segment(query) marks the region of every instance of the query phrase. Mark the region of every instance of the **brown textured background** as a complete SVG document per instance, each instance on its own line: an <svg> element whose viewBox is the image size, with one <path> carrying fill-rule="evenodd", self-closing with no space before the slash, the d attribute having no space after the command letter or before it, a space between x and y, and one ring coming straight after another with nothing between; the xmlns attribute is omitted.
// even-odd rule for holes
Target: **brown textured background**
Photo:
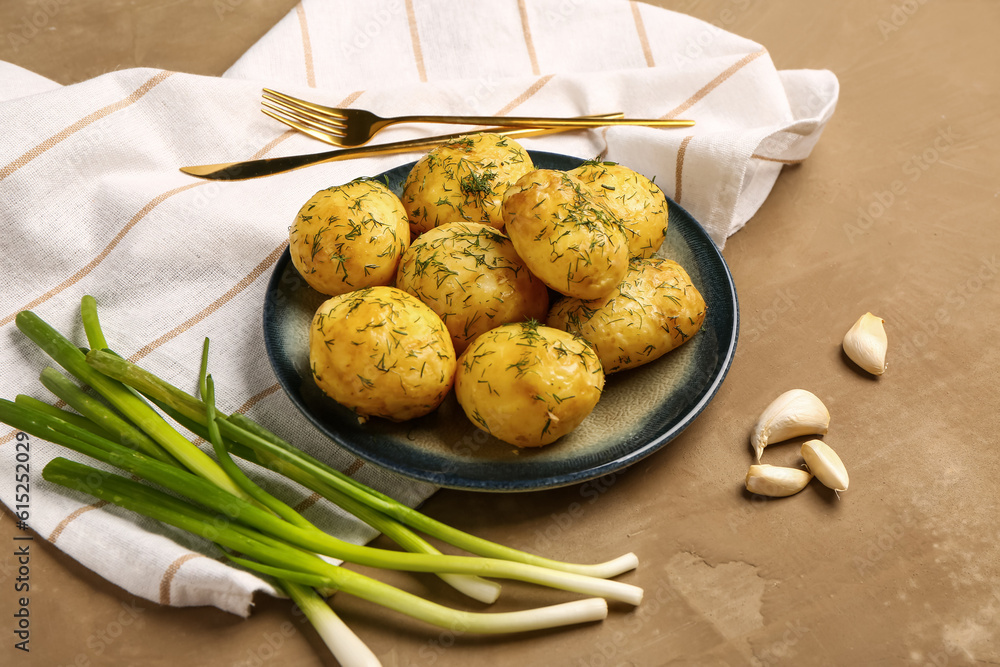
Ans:
<svg viewBox="0 0 1000 667"><path fill-rule="evenodd" d="M569 560L589 561L633 549L642 569L623 578L646 587L648 600L635 611L617 607L602 625L509 638L460 637L396 618L342 595L334 605L387 665L848 665L967 665L1000 663L1000 551L995 534L1000 471L996 446L998 355L994 325L1000 308L997 215L1000 204L1000 133L998 80L1000 5L990 0L890 0L802 3L791 0L663 0L653 3L691 14L765 44L779 69L829 68L840 77L840 108L808 162L785 170L764 207L724 250L740 292L743 322L738 357L716 400L673 445L619 475L551 492L501 496L442 491L425 505L427 513L490 538ZM32 653L13 651L14 576L12 516L0 514L0 663L18 665L333 665L314 633L280 601L264 598L247 622L212 609L173 609L134 599L39 540L32 544ZM289 0L67 0L31 40L8 38L45 3L8 0L0 4L0 57L67 85L119 68L146 66L210 75L220 74L295 4ZM834 418L827 440L843 454L853 483L841 500L813 488L780 502L751 499L740 486L750 459L746 432L770 398L791 387L806 387L824 397ZM867 309L885 318L890 339L889 371L877 381L854 370L843 358L838 343L849 325ZM463 603L429 579L411 580L401 575L388 578ZM508 598L521 605L544 598L532 589L507 583ZM795 464L797 446L769 450L772 463Z"/></svg>

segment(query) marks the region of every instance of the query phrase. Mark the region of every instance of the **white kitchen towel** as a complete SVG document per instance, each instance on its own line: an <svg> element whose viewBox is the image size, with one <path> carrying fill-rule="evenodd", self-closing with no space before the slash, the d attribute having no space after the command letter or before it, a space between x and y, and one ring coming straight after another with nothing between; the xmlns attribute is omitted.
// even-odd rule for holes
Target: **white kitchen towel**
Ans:
<svg viewBox="0 0 1000 667"><path fill-rule="evenodd" d="M0 62L0 239L0 372L7 399L20 392L50 401L36 377L48 361L13 325L16 313L29 308L84 345L78 310L82 294L96 296L112 347L178 385L194 390L202 338L213 340L212 366L221 410L244 412L318 457L413 506L435 489L377 469L334 447L307 423L279 389L264 354L261 315L265 285L286 241L287 227L301 204L319 189L414 160L414 153L332 163L262 179L223 183L200 180L178 172L178 166L313 152L329 148L288 129L258 112L263 85L323 103L368 108L382 115L425 113L574 115L620 111L635 117L692 118L696 127L676 130L629 127L577 132L523 141L528 148L617 161L649 176L698 219L720 246L756 213L783 166L806 159L835 108L839 84L830 71L777 71L765 48L700 20L635 2L599 0L502 0L487 4L436 0L304 0L219 79L143 68L119 71L68 87ZM274 592L263 580L225 565L210 544L42 481L39 471L60 449L0 425L0 497L10 509L23 513L33 531L102 576L146 600L175 605L211 605L246 615L255 591ZM374 533L293 484L281 484L262 471L252 472L273 491L346 540L366 542ZM456 130L436 125L391 127L379 142ZM19 503L14 466L29 456L30 502ZM219 3L222 21L230 6Z"/></svg>

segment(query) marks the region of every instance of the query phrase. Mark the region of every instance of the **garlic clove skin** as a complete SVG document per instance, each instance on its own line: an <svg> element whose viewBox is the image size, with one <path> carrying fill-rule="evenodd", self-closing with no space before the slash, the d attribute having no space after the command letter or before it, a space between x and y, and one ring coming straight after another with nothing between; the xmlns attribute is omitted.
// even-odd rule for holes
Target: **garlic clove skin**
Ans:
<svg viewBox="0 0 1000 667"><path fill-rule="evenodd" d="M796 494L807 486L814 474L799 468L780 467L767 464L756 464L750 466L745 481L746 489L752 493L772 497L785 497Z"/></svg>
<svg viewBox="0 0 1000 667"><path fill-rule="evenodd" d="M843 338L843 348L848 357L861 368L874 375L882 375L886 369L887 338L884 326L884 320L869 312L859 318Z"/></svg>
<svg viewBox="0 0 1000 667"><path fill-rule="evenodd" d="M845 466L837 453L828 445L824 442L819 440L811 440L802 444L801 454L810 472L824 485L838 492L847 490L849 485L849 477Z"/></svg>
<svg viewBox="0 0 1000 667"><path fill-rule="evenodd" d="M827 434L829 426L830 413L820 399L810 392L802 389L793 389L780 395L763 411L751 433L751 442L759 464L765 446L798 436L816 434Z"/></svg>

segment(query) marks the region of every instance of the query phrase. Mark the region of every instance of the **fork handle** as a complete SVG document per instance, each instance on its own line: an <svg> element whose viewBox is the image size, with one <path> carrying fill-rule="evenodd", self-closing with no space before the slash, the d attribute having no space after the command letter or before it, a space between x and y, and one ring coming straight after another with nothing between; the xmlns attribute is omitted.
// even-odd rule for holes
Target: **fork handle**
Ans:
<svg viewBox="0 0 1000 667"><path fill-rule="evenodd" d="M670 119L645 119L623 118L603 119L571 118L519 117L449 116L421 115L413 115L384 119L374 124L381 128L393 124L418 122L448 124L479 125L491 125L499 127L529 128L546 127L571 128L583 128L622 125L660 127L689 127L695 124L693 120Z"/></svg>

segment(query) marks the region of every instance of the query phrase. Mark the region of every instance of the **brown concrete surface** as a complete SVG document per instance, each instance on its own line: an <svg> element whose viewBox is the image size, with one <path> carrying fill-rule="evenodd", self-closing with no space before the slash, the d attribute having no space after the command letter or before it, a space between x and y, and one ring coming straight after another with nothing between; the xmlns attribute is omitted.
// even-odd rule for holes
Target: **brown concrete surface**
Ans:
<svg viewBox="0 0 1000 667"><path fill-rule="evenodd" d="M998 460L998 367L1000 152L999 4L991 0L847 0L841 3L747 0L662 1L658 3L724 26L766 45L779 69L830 68L842 84L839 109L809 161L785 170L762 210L724 249L740 293L743 325L736 362L713 404L675 443L617 476L560 490L503 496L443 491L424 505L427 513L492 539L568 560L588 561L632 550L641 558L641 569L622 578L645 587L648 599L636 610L616 606L603 624L509 638L476 638L425 628L343 596L333 604L386 665L567 665L983 665L1000 663L1000 554L997 536ZM13 522L6 512L0 521L0 665L334 665L313 631L291 614L289 603L265 598L246 622L214 609L168 609L134 598L88 572L44 542L37 542L32 561L32 653L13 651ZM223 18L210 0L68 2L28 44L13 45L2 35L43 3L5 0L0 6L0 57L67 84L110 70L140 65L208 74L219 74L294 4L290 1L229 0ZM825 398L834 418L827 440L840 451L851 473L851 489L839 499L812 486L792 499L754 500L741 489L750 457L746 433L769 398L792 387L807 387ZM838 347L845 330L867 309L885 318L890 340L889 371L877 381L851 368ZM534 589L508 584L510 606L543 599ZM456 604L465 604L427 579L406 580L411 591L431 590ZM771 463L796 463L795 444L769 450Z"/></svg>

